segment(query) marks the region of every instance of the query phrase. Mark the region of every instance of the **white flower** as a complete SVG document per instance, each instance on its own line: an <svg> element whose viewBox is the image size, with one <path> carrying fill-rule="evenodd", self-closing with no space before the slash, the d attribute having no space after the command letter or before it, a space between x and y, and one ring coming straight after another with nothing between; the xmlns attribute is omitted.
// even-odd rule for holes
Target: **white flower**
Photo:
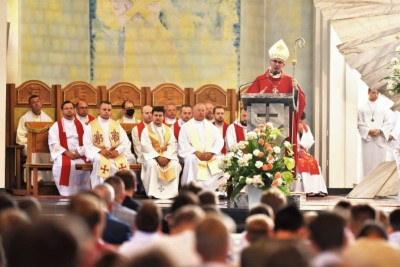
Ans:
<svg viewBox="0 0 400 267"><path fill-rule="evenodd" d="M260 152L260 150L256 149L253 151L253 155L255 156L259 156L258 155Z"/></svg>
<svg viewBox="0 0 400 267"><path fill-rule="evenodd" d="M259 161L256 161L255 166L257 168L261 168L263 166L263 162Z"/></svg>
<svg viewBox="0 0 400 267"><path fill-rule="evenodd" d="M274 127L273 123L269 122L266 123L267 128L275 129L274 128Z"/></svg>
<svg viewBox="0 0 400 267"><path fill-rule="evenodd" d="M223 177L223 179L229 179L231 176L231 174L227 172L224 172Z"/></svg>
<svg viewBox="0 0 400 267"><path fill-rule="evenodd" d="M238 144L238 148L241 150L246 148L246 143L244 141L240 141Z"/></svg>
<svg viewBox="0 0 400 267"><path fill-rule="evenodd" d="M238 166L240 167L244 167L248 166L248 161L242 157L243 158L239 158L238 161Z"/></svg>
<svg viewBox="0 0 400 267"><path fill-rule="evenodd" d="M253 179L248 177L246 179L246 183L247 185L251 185L253 183Z"/></svg>
<svg viewBox="0 0 400 267"><path fill-rule="evenodd" d="M275 158L271 157L272 158L268 158L267 162L271 164L273 164L275 162Z"/></svg>
<svg viewBox="0 0 400 267"><path fill-rule="evenodd" d="M260 175L257 175L253 176L253 184L255 185L259 185L264 186L264 181L263 183L262 176Z"/></svg>
<svg viewBox="0 0 400 267"><path fill-rule="evenodd" d="M290 142L286 141L284 143L285 148L286 147L290 147L291 146Z"/></svg>
<svg viewBox="0 0 400 267"><path fill-rule="evenodd" d="M274 148L273 146L273 151L277 154L279 154L281 151L280 147L276 146Z"/></svg>
<svg viewBox="0 0 400 267"><path fill-rule="evenodd" d="M253 155L249 153L247 153L243 155L243 158L247 161L251 160L253 157Z"/></svg>
<svg viewBox="0 0 400 267"><path fill-rule="evenodd" d="M247 139L250 140L254 140L258 138L258 137L257 133L256 133L252 131L248 132L247 133Z"/></svg>

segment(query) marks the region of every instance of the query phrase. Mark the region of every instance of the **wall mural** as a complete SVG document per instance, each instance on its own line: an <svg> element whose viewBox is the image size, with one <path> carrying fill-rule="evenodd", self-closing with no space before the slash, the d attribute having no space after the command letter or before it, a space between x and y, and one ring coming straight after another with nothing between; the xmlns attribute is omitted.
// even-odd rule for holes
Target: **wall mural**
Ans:
<svg viewBox="0 0 400 267"><path fill-rule="evenodd" d="M182 87L192 87L196 89L205 84L214 83L219 85L223 88L236 88L238 81L239 66L240 12L240 0L121 0L117 1L103 0L90 0L90 42L91 48L90 59L92 83L110 85L120 81L128 81L141 86L149 86L154 87L161 83L172 82Z"/></svg>

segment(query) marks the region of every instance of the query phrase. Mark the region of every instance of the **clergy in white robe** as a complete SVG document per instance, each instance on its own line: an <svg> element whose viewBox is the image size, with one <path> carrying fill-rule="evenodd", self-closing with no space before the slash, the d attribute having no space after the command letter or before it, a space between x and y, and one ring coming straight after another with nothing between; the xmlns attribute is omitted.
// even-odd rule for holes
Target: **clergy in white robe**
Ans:
<svg viewBox="0 0 400 267"><path fill-rule="evenodd" d="M103 183L104 179L120 170L129 169L129 164L132 164L136 162L135 158L131 151L131 143L128 138L126 133L119 123L111 119L111 104L106 101L102 101L99 107L99 117L93 121L86 127L83 139L86 157L93 163L93 169L90 176L91 178L91 185L93 189L98 184Z"/></svg>
<svg viewBox="0 0 400 267"><path fill-rule="evenodd" d="M75 118L77 119L82 123L87 125L92 121L95 119L95 118L88 113L89 109L87 102L84 100L79 100L76 104L76 113Z"/></svg>
<svg viewBox="0 0 400 267"><path fill-rule="evenodd" d="M147 196L162 199L167 199L175 197L178 193L179 179L179 175L182 169L177 157L177 142L173 133L169 127L163 123L164 115L164 111L163 107L154 107L153 111L153 122L147 125L142 132L141 143L143 156L142 171L141 175L143 183Z"/></svg>
<svg viewBox="0 0 400 267"><path fill-rule="evenodd" d="M181 179L181 184L184 185L194 181L208 190L215 191L218 187L218 180L223 176L223 172L218 167L218 159L221 155L220 153L224 143L224 141L218 129L211 123L205 119L205 108L204 104L196 104L193 108L193 118L183 125L179 133L178 146L178 153L180 157L184 159L184 167Z"/></svg>
<svg viewBox="0 0 400 267"><path fill-rule="evenodd" d="M385 161L386 153L386 148L390 133L393 127L393 124L390 109L378 101L378 94L377 90L368 89L368 101L358 109L358 128L362 142L361 150L362 148L362 177L364 177L380 163Z"/></svg>
<svg viewBox="0 0 400 267"><path fill-rule="evenodd" d="M141 164L143 161L142 151L141 144L141 136L142 132L146 125L147 125L152 122L152 107L148 105L147 105L142 108L142 120L138 125L133 128L131 132L134 151L136 155L137 162Z"/></svg>
<svg viewBox="0 0 400 267"><path fill-rule="evenodd" d="M74 117L74 108L72 102L66 100L62 105L63 118L54 123L50 129L48 140L51 157L54 162L52 171L55 183L61 196L70 196L80 191L86 191L90 189L90 173L87 171L82 171L74 169L76 164L84 164L85 162L83 142L84 125Z"/></svg>
<svg viewBox="0 0 400 267"><path fill-rule="evenodd" d="M52 120L42 109L41 111L42 105L42 101L38 95L31 95L28 100L31 110L26 112L20 119L18 124L16 136L16 143L24 146L22 154L26 156L27 154L27 142L28 130L25 124L27 122L52 122ZM50 155L47 153L33 153L32 158L33 162L38 163L50 163ZM39 171L38 180L48 181L52 180L50 171Z"/></svg>
<svg viewBox="0 0 400 267"><path fill-rule="evenodd" d="M226 141L225 139L226 144L227 152L232 152L233 150L233 146L238 143L238 142L247 140L247 111L243 109L242 109L240 113L240 119L241 120L237 119L233 123L228 126L226 134Z"/></svg>
<svg viewBox="0 0 400 267"><path fill-rule="evenodd" d="M298 132L299 155L298 166L298 174L301 176L305 193L311 196L322 196L327 195L327 188L321 172L321 168L315 158L311 155L308 152L314 143L314 138L312 133L309 127L303 121L304 118L303 115L299 123Z"/></svg>
<svg viewBox="0 0 400 267"><path fill-rule="evenodd" d="M393 160L396 161L397 171L398 176L400 179L400 112L398 111L394 111L396 112L392 112L392 115L393 127L389 135L389 141L387 145L386 160L389 161ZM399 202L400 200L400 183L399 181L398 193L397 198Z"/></svg>

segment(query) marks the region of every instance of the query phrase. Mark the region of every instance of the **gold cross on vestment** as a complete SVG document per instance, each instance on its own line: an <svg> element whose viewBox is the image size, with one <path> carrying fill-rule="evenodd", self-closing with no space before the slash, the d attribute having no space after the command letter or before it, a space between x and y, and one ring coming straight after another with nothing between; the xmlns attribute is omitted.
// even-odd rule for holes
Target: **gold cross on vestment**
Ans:
<svg viewBox="0 0 400 267"><path fill-rule="evenodd" d="M104 174L110 170L107 168L107 165L105 165L99 169L102 170L103 175Z"/></svg>
<svg viewBox="0 0 400 267"><path fill-rule="evenodd" d="M103 137L101 133L98 132L100 131L96 131L96 134L94 136L94 141L95 145L100 145L103 141Z"/></svg>
<svg viewBox="0 0 400 267"><path fill-rule="evenodd" d="M119 167L120 172L122 170L128 169L127 168L127 166L122 163L121 163Z"/></svg>
<svg viewBox="0 0 400 267"><path fill-rule="evenodd" d="M112 140L116 143L120 140L119 133L120 132L118 132L114 129L111 133L111 140Z"/></svg>

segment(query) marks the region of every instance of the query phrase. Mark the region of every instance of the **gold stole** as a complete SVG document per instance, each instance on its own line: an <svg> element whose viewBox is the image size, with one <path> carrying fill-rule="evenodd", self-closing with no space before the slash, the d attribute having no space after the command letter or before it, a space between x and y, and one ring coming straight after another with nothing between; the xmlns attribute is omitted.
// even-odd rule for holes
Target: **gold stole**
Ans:
<svg viewBox="0 0 400 267"><path fill-rule="evenodd" d="M199 137L197 129L196 129L194 121L190 121L188 126L191 142L193 146L197 151L204 152L208 150L212 147L213 143L213 133L212 124L205 124L205 140L206 144L205 149L202 149L199 141ZM198 165L198 169L197 180L208 180L208 168L210 171L211 175L215 175L217 173L221 172L218 166L218 162L214 156L208 161L202 161L197 158Z"/></svg>
<svg viewBox="0 0 400 267"><path fill-rule="evenodd" d="M103 130L100 125L98 119L96 119L91 122L91 125L93 145L98 148L103 149L105 148L104 139L104 135ZM115 150L120 144L120 127L118 123L110 118L109 123L109 134L111 145L111 150ZM111 164L110 160L102 155L101 154L100 163L100 168L97 173L98 176L105 178L109 177L110 174ZM113 159L118 169L121 170L128 169L128 163L125 157L121 154Z"/></svg>
<svg viewBox="0 0 400 267"><path fill-rule="evenodd" d="M165 146L161 147L159 137L157 133L153 131L153 129L149 123L147 127L150 139L152 143L153 148L158 152L159 156L163 156L163 154L167 149L168 143L171 137L171 131L165 127L166 131L164 131L164 145ZM169 182L177 177L175 170L171 168L171 164L166 165L168 166L162 167L158 165L158 178L166 182Z"/></svg>

